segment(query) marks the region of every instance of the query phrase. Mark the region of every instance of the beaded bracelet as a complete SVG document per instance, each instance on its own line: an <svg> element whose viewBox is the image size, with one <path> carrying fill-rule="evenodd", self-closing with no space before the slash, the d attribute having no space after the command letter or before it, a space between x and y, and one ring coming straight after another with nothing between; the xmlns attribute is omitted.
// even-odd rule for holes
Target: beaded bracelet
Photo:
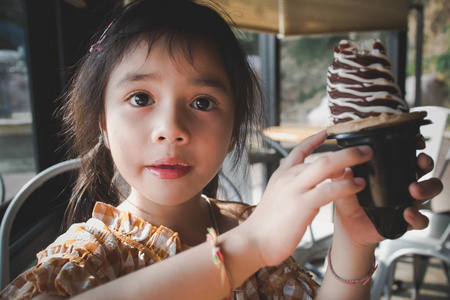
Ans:
<svg viewBox="0 0 450 300"><path fill-rule="evenodd" d="M214 228L207 228L208 232L207 237L207 241L209 241L212 247L212 258L214 263L218 269L220 269L221 278L221 282L222 286L225 282L226 277L227 278L230 285L230 295L231 295L233 291L233 287L230 274L229 273L226 268L224 263L224 259L219 247L218 244L217 234ZM228 296L224 299L231 300L231 296Z"/></svg>
<svg viewBox="0 0 450 300"><path fill-rule="evenodd" d="M328 265L332 275L339 281L346 284L354 284L361 283L364 285L368 283L370 281L371 277L375 271L377 269L378 265L375 266L375 260L372 268L368 275L364 278L359 280L347 280L343 279L336 274L332 266L331 259L331 255L332 245L330 245L327 255L327 259Z"/></svg>

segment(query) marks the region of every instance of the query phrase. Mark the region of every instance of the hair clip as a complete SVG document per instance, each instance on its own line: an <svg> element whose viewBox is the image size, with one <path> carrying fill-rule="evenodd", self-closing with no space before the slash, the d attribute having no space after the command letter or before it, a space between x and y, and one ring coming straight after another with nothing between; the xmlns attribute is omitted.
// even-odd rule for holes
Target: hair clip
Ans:
<svg viewBox="0 0 450 300"><path fill-rule="evenodd" d="M97 42L92 45L91 46L89 52L91 53L95 51L100 51L101 49L101 44L105 38L106 34L114 22L114 21L110 23L104 31Z"/></svg>

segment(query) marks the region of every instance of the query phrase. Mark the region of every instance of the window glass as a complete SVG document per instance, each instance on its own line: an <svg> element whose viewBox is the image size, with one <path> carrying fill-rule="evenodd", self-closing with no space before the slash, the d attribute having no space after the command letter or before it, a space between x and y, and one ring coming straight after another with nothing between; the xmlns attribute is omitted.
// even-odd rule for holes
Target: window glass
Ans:
<svg viewBox="0 0 450 300"><path fill-rule="evenodd" d="M0 171L4 184L4 200L10 200L26 181L34 175L35 170L32 129L32 115L30 109L30 97L27 67L25 59L22 0L5 0L0 2Z"/></svg>
<svg viewBox="0 0 450 300"><path fill-rule="evenodd" d="M423 11L423 35L422 58L422 66L421 87L422 91L421 100L421 105L433 105L450 107L450 5L450 1L431 0L426 2ZM406 100L410 103L414 103L415 95L416 48L417 22L418 10L412 9L409 14L408 21L408 53L406 87L407 91L406 96Z"/></svg>
<svg viewBox="0 0 450 300"><path fill-rule="evenodd" d="M255 32L245 31L239 31L237 34L238 39L248 57L248 60L255 71L259 74L261 70L261 59L259 55L260 51L260 47L259 40L260 34Z"/></svg>

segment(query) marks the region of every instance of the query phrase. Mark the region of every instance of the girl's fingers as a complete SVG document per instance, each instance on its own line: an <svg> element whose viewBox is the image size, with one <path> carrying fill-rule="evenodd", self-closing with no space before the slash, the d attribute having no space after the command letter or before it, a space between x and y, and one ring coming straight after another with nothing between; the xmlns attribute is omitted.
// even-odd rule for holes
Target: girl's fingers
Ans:
<svg viewBox="0 0 450 300"><path fill-rule="evenodd" d="M335 181L329 181L325 182L306 192L305 196L312 200L314 207L320 207L338 199L346 198L355 194L361 191L365 187L365 183L364 179L360 178L352 178L348 179L344 179Z"/></svg>
<svg viewBox="0 0 450 300"><path fill-rule="evenodd" d="M434 169L434 163L432 158L424 153L420 153L418 157L417 156L418 174L419 178L420 178Z"/></svg>
<svg viewBox="0 0 450 300"><path fill-rule="evenodd" d="M299 164L292 167L284 171L287 175L293 176L297 176L305 171L311 164L312 163L302 163L304 164ZM328 178L335 180L339 180L345 173L348 170L352 171L348 168L349 169L341 169L337 170L334 172L329 174Z"/></svg>
<svg viewBox="0 0 450 300"><path fill-rule="evenodd" d="M344 173L345 169L351 166L363 163L371 159L373 152L372 148L369 146L358 146L330 153L322 156L315 160L303 173L299 174L298 182L299 182L307 189L311 189L326 179L330 178L334 175Z"/></svg>
<svg viewBox="0 0 450 300"><path fill-rule="evenodd" d="M412 183L409 187L409 189L411 196L417 200L424 201L432 198L438 195L443 189L443 185L441 181L437 178L430 178L430 179L419 182Z"/></svg>
<svg viewBox="0 0 450 300"><path fill-rule="evenodd" d="M428 226L429 220L427 217L422 214L416 209L412 207L408 207L404 212L404 217L405 219L410 225L408 229L417 229L419 230L424 229Z"/></svg>
<svg viewBox="0 0 450 300"><path fill-rule="evenodd" d="M425 139L421 133L417 138L416 141L416 149L424 149L426 146Z"/></svg>
<svg viewBox="0 0 450 300"><path fill-rule="evenodd" d="M343 172L336 173L335 176L332 176L331 179L335 181L343 180L353 178L353 172L350 168L346 168Z"/></svg>
<svg viewBox="0 0 450 300"><path fill-rule="evenodd" d="M288 157L283 160L280 166L282 168L288 168L293 166L299 164L303 163L306 157L310 155L314 150L316 148L321 145L325 141L326 137L326 131L322 131L309 137L303 141L293 149L290 153Z"/></svg>
<svg viewBox="0 0 450 300"><path fill-rule="evenodd" d="M430 178L429 180L425 180L420 182L413 183L409 186L409 190L411 194L411 196L417 200L413 206L405 209L404 216L405 220L410 224L409 229L423 229L427 227L429 221L427 217L421 214L418 210L422 203L429 199L433 198L441 192L443 188L442 182L437 178Z"/></svg>

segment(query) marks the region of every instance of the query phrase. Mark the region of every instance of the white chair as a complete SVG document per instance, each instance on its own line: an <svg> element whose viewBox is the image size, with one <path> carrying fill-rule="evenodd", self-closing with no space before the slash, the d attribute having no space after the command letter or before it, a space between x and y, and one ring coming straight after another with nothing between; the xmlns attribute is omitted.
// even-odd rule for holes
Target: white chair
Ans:
<svg viewBox="0 0 450 300"><path fill-rule="evenodd" d="M371 291L371 300L379 300L383 292L386 299L390 299L391 293L391 289L394 279L396 264L399 258L405 255L413 255L413 273L415 290L414 291L416 297L423 281L429 258L433 257L441 259L449 284L450 280L448 267L450 263L450 215L446 214L436 214L429 210L420 210L430 219L430 223L427 229L420 231L410 231L400 238L395 240L386 240L380 243L377 253L378 270L376 271ZM417 152L424 152L433 158L436 165L440 163L438 159L441 148L448 116L450 113L450 109L442 107L434 107L429 106L412 108L412 111L428 111L427 119L432 120L433 124L421 126L421 132L426 140L426 149ZM450 147L444 160L444 166L438 177L442 177L450 160ZM421 179L422 180L435 176L435 170Z"/></svg>
<svg viewBox="0 0 450 300"><path fill-rule="evenodd" d="M391 288L394 281L397 260L403 256L408 255L413 255L413 274L415 290L414 291L414 297L417 297L423 280L428 262L428 258L432 257L440 259L447 277L447 281L450 282L448 266L450 265L450 218L448 215L431 213L431 211L423 211L424 214L429 217L430 221L428 228L422 231L412 231L408 232L398 240L386 240L381 243L377 255L378 267L371 292L371 299L376 300L380 299L382 293L384 292L385 299L390 299L391 293Z"/></svg>
<svg viewBox="0 0 450 300"><path fill-rule="evenodd" d="M64 161L46 169L35 176L23 186L12 200L7 209L2 219L0 231L0 268L1 266L0 278L1 290L10 282L10 236L14 221L19 211L31 194L49 180L65 172L71 171L79 168L81 164L81 159L71 159L73 160ZM59 228L60 224L52 224Z"/></svg>
<svg viewBox="0 0 450 300"><path fill-rule="evenodd" d="M0 172L0 204L4 202L5 194L5 188L3 178Z"/></svg>
<svg viewBox="0 0 450 300"><path fill-rule="evenodd" d="M441 148L448 117L450 113L450 109L444 107L434 106L423 106L421 107L415 107L410 110L413 111L426 111L427 115L426 119L430 119L432 122L432 124L422 126L420 130L426 141L426 148L423 150L419 150L417 154L423 152L429 155L434 161L437 166L438 162L439 155ZM435 170L432 171L420 180L424 180L434 176Z"/></svg>

